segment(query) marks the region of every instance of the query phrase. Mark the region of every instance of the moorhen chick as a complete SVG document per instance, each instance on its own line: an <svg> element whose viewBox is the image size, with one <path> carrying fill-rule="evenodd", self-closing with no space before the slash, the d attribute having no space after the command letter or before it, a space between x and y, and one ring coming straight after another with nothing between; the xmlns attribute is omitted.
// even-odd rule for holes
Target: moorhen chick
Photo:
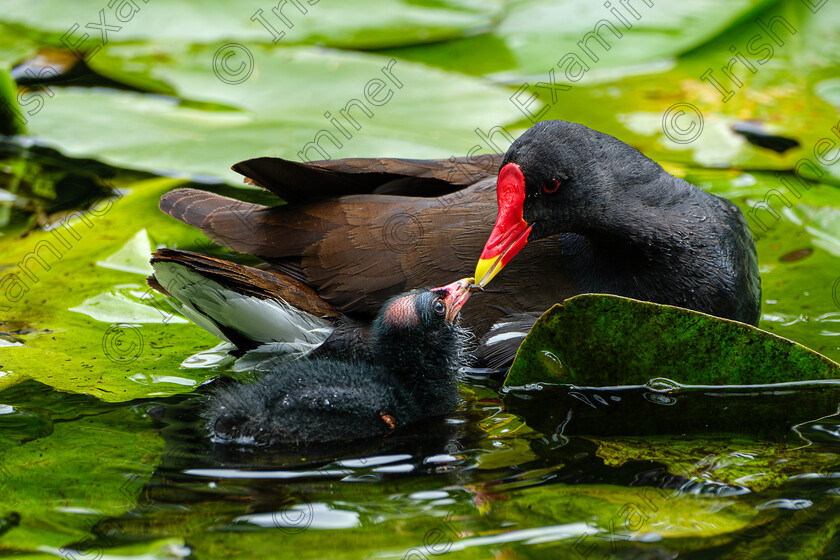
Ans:
<svg viewBox="0 0 840 560"><path fill-rule="evenodd" d="M212 240L230 249L263 257L270 269L305 285L341 314L369 321L384 302L397 293L422 285L441 285L450 278L470 275L480 254L477 279L489 289L476 296L483 305L472 305L463 312L463 323L481 340L475 354L484 366L509 366L522 339L540 314L554 304L581 292L609 293L684 307L752 324L759 320L760 286L755 249L745 220L738 207L667 173L658 164L618 139L574 123L547 120L526 131L505 154L443 160L351 159L299 163L265 156L233 165L250 183L266 188L286 201L285 205L270 207L247 203L194 189L177 189L161 197L160 208L173 217L200 228ZM498 192L496 174L503 163Z"/></svg>
<svg viewBox="0 0 840 560"><path fill-rule="evenodd" d="M454 411L460 400L455 379L456 368L461 364L464 352L464 333L458 324L460 308L468 298L472 279L465 279L439 288L414 290L395 297L385 304L373 323L371 352L368 358L306 358L285 362L250 383L237 384L216 390L205 404L203 415L215 440L223 442L302 445L383 436L398 428Z"/></svg>

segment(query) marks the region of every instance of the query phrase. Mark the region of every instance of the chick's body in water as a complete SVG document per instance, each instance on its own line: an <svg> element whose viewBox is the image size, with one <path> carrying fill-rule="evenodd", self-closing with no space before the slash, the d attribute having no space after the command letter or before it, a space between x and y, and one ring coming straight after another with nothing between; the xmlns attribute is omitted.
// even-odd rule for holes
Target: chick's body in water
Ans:
<svg viewBox="0 0 840 560"><path fill-rule="evenodd" d="M438 416L453 411L459 403L455 373L464 356L465 333L457 324L460 308L469 296L469 281L462 280L441 288L412 291L394 298L385 305L373 325L374 344L369 359L354 357L345 360L334 358L304 359L283 364L252 382L218 389L207 402L204 412L208 428L219 441L298 444L317 443L380 436L428 417Z"/></svg>

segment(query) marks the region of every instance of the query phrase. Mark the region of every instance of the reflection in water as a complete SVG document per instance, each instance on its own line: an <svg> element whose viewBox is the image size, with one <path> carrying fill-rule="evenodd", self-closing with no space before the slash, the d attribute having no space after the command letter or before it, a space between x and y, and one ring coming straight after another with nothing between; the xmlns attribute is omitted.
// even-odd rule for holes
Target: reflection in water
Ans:
<svg viewBox="0 0 840 560"><path fill-rule="evenodd" d="M166 450L140 494L136 508L119 520L123 539L180 535L187 520L193 529L192 554L208 553L219 547L253 547L255 555L281 546L310 547L324 557L368 550L378 558L431 557L443 552L475 553L477 558L503 549L526 559L534 546L565 555L573 554L575 543L584 542L597 557L635 557L633 551L667 559L683 549L686 541L674 538L694 532L728 537L691 545L711 557L759 545L776 550L760 536L783 527L789 539L806 524L836 513L834 503L836 460L830 457L840 444L840 421L820 418L814 394L834 395L834 385L789 384L784 387L685 388L661 380L649 387L602 389L543 387L507 393L503 404L495 394L499 382L474 374L468 380L469 405L466 410L381 439L300 450L245 447L210 443L196 415L199 397L175 398L146 408L166 441ZM518 410L527 415L532 431L513 413ZM811 473L817 457L825 459L820 472ZM780 462L790 465L774 474L769 467ZM809 408L796 407L807 400Z"/></svg>
<svg viewBox="0 0 840 560"><path fill-rule="evenodd" d="M222 550L250 550L254 556L275 554L277 550L309 550L311 557L431 558L446 551L480 559L498 554L527 559L542 549L550 557L570 557L583 545L597 557L670 557L693 549L698 558L722 557L744 550L779 551L779 543L765 540L771 530L795 543L839 515L835 503L840 481L840 421L832 415L838 401L835 383L748 387L682 387L662 379L648 386L601 389L539 386L498 396L499 377L475 371L466 375L465 393L469 401L462 411L383 438L304 450L213 444L197 416L200 395L113 406L88 397L58 393L32 382L1 393L0 436L8 448L47 443L57 425L97 426L82 446L95 455L114 412L128 412L140 423L133 433L158 431L166 448L148 458L155 470L128 460L108 463L109 470L122 473L131 507L105 516L87 503L68 501L52 513L92 525L97 540L81 542L72 551L113 548L188 536L180 545L160 548L170 556L214 557Z"/></svg>

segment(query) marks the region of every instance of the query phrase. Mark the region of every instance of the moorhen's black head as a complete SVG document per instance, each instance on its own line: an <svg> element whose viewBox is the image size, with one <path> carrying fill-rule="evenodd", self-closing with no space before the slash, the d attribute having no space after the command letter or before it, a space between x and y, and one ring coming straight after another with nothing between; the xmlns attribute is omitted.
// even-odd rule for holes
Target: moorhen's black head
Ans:
<svg viewBox="0 0 840 560"><path fill-rule="evenodd" d="M432 289L417 289L394 297L385 304L373 324L372 330L374 351L378 360L397 373L408 371L417 371L422 375L449 376L453 368L458 366L463 359L465 331L458 325L461 308L469 297L472 279L463 279L446 286Z"/></svg>
<svg viewBox="0 0 840 560"><path fill-rule="evenodd" d="M479 286L484 286L524 247L528 239L539 239L560 233L583 232L594 225L617 221L621 218L632 220L632 213L621 207L639 191L654 184L657 177L665 171L659 165L628 145L610 136L578 124L556 120L540 122L529 129L513 142L503 159L497 183L497 193L499 210L496 224L480 258L475 276ZM654 194L638 192L643 198Z"/></svg>
<svg viewBox="0 0 840 560"><path fill-rule="evenodd" d="M475 269L479 287L485 286L530 240L550 237L563 247L566 268L581 293L608 293L683 307L755 324L760 314L760 282L756 252L745 217L735 204L706 192L666 172L661 166L618 139L577 124L560 121L545 121L533 126L513 143L503 159L497 183L498 218Z"/></svg>

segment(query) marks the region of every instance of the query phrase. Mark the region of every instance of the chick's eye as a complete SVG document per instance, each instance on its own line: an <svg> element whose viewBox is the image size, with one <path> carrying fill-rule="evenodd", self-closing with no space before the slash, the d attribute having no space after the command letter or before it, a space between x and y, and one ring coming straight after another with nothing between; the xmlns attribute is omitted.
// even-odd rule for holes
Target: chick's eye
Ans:
<svg viewBox="0 0 840 560"><path fill-rule="evenodd" d="M555 193L559 188L560 184L559 180L555 179L548 179L543 185L543 191L548 194Z"/></svg>
<svg viewBox="0 0 840 560"><path fill-rule="evenodd" d="M433 309L435 313L439 315L443 315L445 313L446 309L445 305L442 300L438 299L433 303Z"/></svg>

